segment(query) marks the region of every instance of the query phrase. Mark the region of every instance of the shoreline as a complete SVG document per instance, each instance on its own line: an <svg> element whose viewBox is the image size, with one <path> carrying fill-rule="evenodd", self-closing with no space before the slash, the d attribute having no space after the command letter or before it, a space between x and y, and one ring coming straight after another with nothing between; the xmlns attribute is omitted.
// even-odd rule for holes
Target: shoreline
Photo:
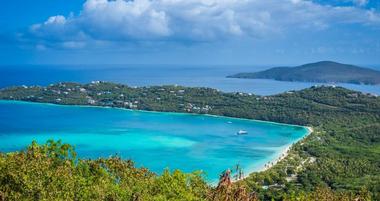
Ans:
<svg viewBox="0 0 380 201"><path fill-rule="evenodd" d="M233 182L237 182L245 179L249 177L250 174L255 173L263 172L268 170L273 167L278 163L286 158L289 154L289 152L293 146L295 144L303 140L307 137L312 133L314 132L314 129L312 127L308 126L303 126L307 129L307 133L301 138L297 140L293 143L283 146L278 150L280 150L273 155L277 156L273 159L267 162L263 165L260 165L263 167L259 167L254 169L247 170L243 170L243 173L247 173L241 178L236 180L233 180Z"/></svg>
<svg viewBox="0 0 380 201"><path fill-rule="evenodd" d="M265 164L263 165L265 166L256 171L257 172L262 172L267 170L271 168L277 164L279 162L286 158L289 154L290 149L294 146L292 145L295 144L299 142L309 136L314 130L312 127L306 127L305 125L305 127L308 131L303 137L299 139L294 143L283 146L284 148L280 150L277 154L278 158L277 156L275 159L269 161Z"/></svg>

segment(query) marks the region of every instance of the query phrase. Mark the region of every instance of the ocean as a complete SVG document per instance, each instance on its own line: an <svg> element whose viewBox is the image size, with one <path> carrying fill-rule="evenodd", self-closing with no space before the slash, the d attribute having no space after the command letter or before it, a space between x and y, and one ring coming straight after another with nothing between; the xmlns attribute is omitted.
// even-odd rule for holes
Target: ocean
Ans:
<svg viewBox="0 0 380 201"><path fill-rule="evenodd" d="M298 90L310 87L316 85L323 85L320 83L296 82L287 82L264 79L244 79L226 78L227 75L243 72L253 72L269 68L269 66L256 67L248 66L199 66L177 65L78 65L63 65L59 66L39 65L27 65L23 66L4 66L0 67L0 87L5 87L19 85L46 85L54 83L72 81L70 82L88 83L95 80L107 81L126 84L131 86L171 85L176 84L184 86L197 87L209 87L218 89L227 92L241 92L252 93L258 95L271 95L293 90ZM380 85L375 86L348 84L334 84L358 91L380 95Z"/></svg>

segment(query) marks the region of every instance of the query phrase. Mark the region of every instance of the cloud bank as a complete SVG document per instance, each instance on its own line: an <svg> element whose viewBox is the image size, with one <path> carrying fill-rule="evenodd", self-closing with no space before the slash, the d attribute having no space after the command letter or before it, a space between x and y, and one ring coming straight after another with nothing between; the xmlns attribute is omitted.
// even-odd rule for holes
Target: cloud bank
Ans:
<svg viewBox="0 0 380 201"><path fill-rule="evenodd" d="M229 40L240 38L262 38L278 35L286 34L291 30L311 31L318 30L324 30L336 25L355 24L380 27L380 16L378 12L357 7L345 7L322 5L310 1L298 0L175 0L86 0L80 13L67 16L58 15L49 17L46 21L38 24L32 25L27 33L22 36L32 38L40 47L56 45L65 48L82 48L89 44L101 45L118 42L149 42L176 41L207 42ZM368 0L354 0L355 3L361 6L367 4Z"/></svg>

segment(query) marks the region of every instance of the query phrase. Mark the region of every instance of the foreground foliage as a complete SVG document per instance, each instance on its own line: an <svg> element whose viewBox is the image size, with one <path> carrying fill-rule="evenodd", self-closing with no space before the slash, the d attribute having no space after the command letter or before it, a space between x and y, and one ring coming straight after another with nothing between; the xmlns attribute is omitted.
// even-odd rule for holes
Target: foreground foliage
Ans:
<svg viewBox="0 0 380 201"><path fill-rule="evenodd" d="M60 142L50 141L44 145L39 145L34 142L24 151L4 154L0 154L0 200L131 200L135 201L152 200L198 200L221 201L258 201L258 195L250 190L244 181L232 183L230 172L221 175L219 184L215 187L207 186L200 173L185 174L178 170L171 172L165 170L162 175L157 175L144 168L136 168L132 161L113 157L107 159L89 160L81 160L76 158L76 154L71 146ZM284 200L293 201L322 200L371 200L369 192L364 191L359 195L346 194L342 193L338 194L327 188L319 188L311 193L284 195Z"/></svg>
<svg viewBox="0 0 380 201"><path fill-rule="evenodd" d="M76 154L71 146L60 142L50 141L44 145L39 145L34 142L24 151L4 154L0 154L0 200L98 200L122 200L145 201L155 200L159 201L174 200L186 200L230 201L259 201L257 194L249 190L244 181L232 183L231 173L222 173L219 184L215 187L211 187L206 184L200 173L185 174L178 170L171 172L165 170L162 175L157 175L144 168L136 168L132 161L113 157L107 159L89 160L81 160L76 158ZM341 193L337 194L327 188L317 188L316 192L296 194L284 195L284 200L292 201L323 200L329 201L338 200L352 200L360 198L362 200L371 200L368 192L356 195Z"/></svg>
<svg viewBox="0 0 380 201"><path fill-rule="evenodd" d="M47 144L41 146L34 143L28 147L25 151L1 155L0 166L0 195L7 200L205 200L209 188L198 173L189 174L185 174L179 171L170 172L166 171L160 176L155 175L146 169L142 168L136 168L131 160L125 161L116 157L107 159L89 160L77 160L71 146L51 141Z"/></svg>
<svg viewBox="0 0 380 201"><path fill-rule="evenodd" d="M157 175L144 168L136 168L131 160L123 160L117 157L112 157L107 159L89 160L83 160L77 159L74 150L70 145L59 142L50 141L44 145L39 145L34 142L24 151L5 154L0 154L0 200L132 200L136 201L143 200L155 200L159 201L172 200L234 200L255 201L254 197L249 194L243 186L232 185L232 183L222 183L216 188L212 188L205 183L200 173L195 172L187 174L177 170L170 172L166 169L161 175Z"/></svg>

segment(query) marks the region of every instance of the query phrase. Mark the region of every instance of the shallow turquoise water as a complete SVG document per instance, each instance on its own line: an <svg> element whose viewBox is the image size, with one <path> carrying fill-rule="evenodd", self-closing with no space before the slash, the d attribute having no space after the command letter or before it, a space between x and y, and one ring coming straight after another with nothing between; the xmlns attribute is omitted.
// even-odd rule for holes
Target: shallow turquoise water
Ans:
<svg viewBox="0 0 380 201"><path fill-rule="evenodd" d="M107 108L53 105L12 101L0 101L0 150L5 152L23 149L33 140L43 143L50 139L60 139L64 142L74 145L79 156L83 158L91 158L106 157L116 154L126 159L132 159L140 166L146 167L155 172L159 173L166 168L175 169L180 169L187 172L202 170L206 173L208 181L215 181L223 170L240 164L246 172L262 168L265 163L278 157L280 152L287 146L300 139L307 133L307 129L303 127L232 118L210 116L173 113L134 111ZM249 135L239 136L235 133L241 129L247 130Z"/></svg>

